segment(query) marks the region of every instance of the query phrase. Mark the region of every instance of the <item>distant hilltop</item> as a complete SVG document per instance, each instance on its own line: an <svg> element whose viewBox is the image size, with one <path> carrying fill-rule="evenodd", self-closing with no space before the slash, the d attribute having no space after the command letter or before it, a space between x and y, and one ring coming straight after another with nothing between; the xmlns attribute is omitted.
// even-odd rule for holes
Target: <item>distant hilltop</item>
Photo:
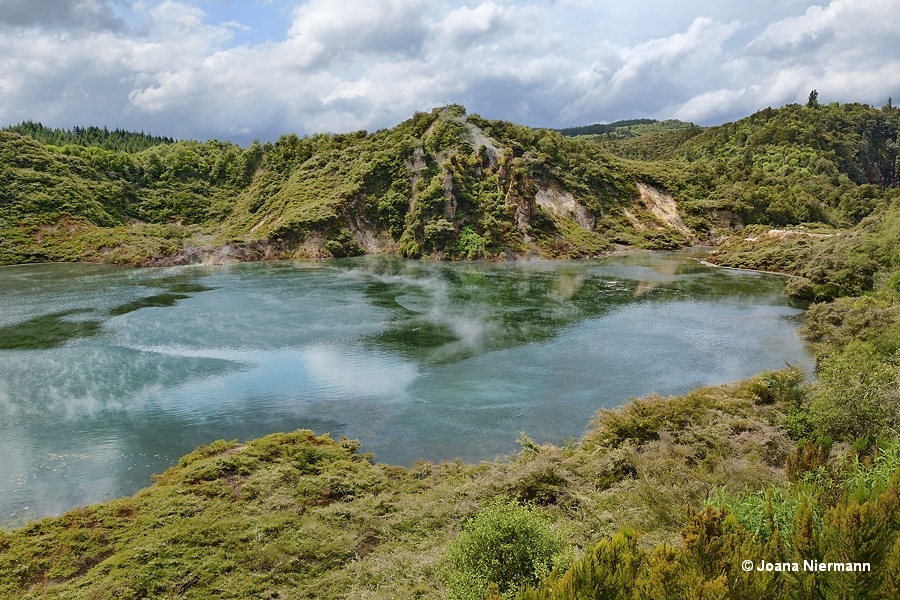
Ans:
<svg viewBox="0 0 900 600"><path fill-rule="evenodd" d="M612 139L623 139L635 137L649 133L681 130L699 127L694 124L672 119L662 121L646 119L621 120L606 124L597 123L592 125L564 128L556 130L561 134L568 137L583 136L601 136Z"/></svg>
<svg viewBox="0 0 900 600"><path fill-rule="evenodd" d="M128 152L137 152L161 144L170 144L175 143L175 139L168 137L163 137L117 129L110 131L105 127L101 128L93 126L87 127L76 126L68 129L46 127L40 122L25 121L17 125L9 126L1 130L31 137L44 144L59 146L69 145L94 146L114 150Z"/></svg>

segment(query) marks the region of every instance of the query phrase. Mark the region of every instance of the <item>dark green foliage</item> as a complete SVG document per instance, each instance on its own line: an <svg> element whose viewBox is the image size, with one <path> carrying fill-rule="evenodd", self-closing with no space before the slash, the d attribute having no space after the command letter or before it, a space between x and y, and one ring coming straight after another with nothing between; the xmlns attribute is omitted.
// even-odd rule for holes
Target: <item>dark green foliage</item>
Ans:
<svg viewBox="0 0 900 600"><path fill-rule="evenodd" d="M616 440L607 436L608 412L583 442L562 448L522 439L523 453L515 459L475 465L418 463L410 469L373 464L354 441L337 442L305 432L273 435L243 444L221 440L192 452L135 497L98 505L0 534L0 595L25 598L118 597L294 597L303 598L386 597L512 596L523 582L538 588L523 593L528 598L695 597L699 589L708 597L779 597L796 582L775 574L742 573L739 561L810 556L829 560L870 555L876 576L863 585L896 586L895 560L883 550L896 540L894 488L886 483L898 462L892 445L855 454L829 471L816 466L824 454L818 445L797 470L796 487L781 485L776 470L784 468L784 435L769 423L777 421L791 394L774 394L770 404L758 403L758 385L742 384L696 390L687 396L647 401L637 411L622 407L622 421L647 421L630 429L657 433ZM496 499L516 495L543 503L543 508ZM825 587L846 585L834 574L823 574ZM570 544L587 549L581 561L565 550ZM794 385L789 371L766 379Z"/></svg>
<svg viewBox="0 0 900 600"><path fill-rule="evenodd" d="M789 480L796 483L811 473L816 475L820 470L834 478L834 469L831 461L832 439L816 430L810 437L799 440L796 448L788 458L786 465L786 472Z"/></svg>
<svg viewBox="0 0 900 600"><path fill-rule="evenodd" d="M857 222L889 196L886 190L900 183L899 151L900 117L895 111L879 111L869 106L856 104L831 104L812 110L796 105L764 110L739 121L703 130L686 130L643 136L604 145L623 156L648 160L666 160L662 167L670 171L666 177L669 189L682 197L684 212L701 215L710 210L725 211L739 217L741 222L784 226L816 221L839 225Z"/></svg>
<svg viewBox="0 0 900 600"><path fill-rule="evenodd" d="M510 492L521 501L541 506L556 504L559 500L568 481L552 468L531 473L519 481L511 488Z"/></svg>
<svg viewBox="0 0 900 600"><path fill-rule="evenodd" d="M101 129L93 126L87 127L74 127L70 129L63 129L59 128L51 129L44 126L39 122L25 121L20 124L6 127L1 130L30 137L42 143L58 146L71 145L101 147L110 150L125 152L137 152L161 144L173 144L175 140L168 137L153 136L142 132L138 133L117 129L110 131L105 127Z"/></svg>
<svg viewBox="0 0 900 600"><path fill-rule="evenodd" d="M59 140L51 147L11 133L0 133L0 262L89 259L139 265L172 257L196 244L258 246L258 256L300 255L317 239L316 256L355 255L374 239L411 257L490 258L537 251L546 256L591 256L616 243L665 249L693 242L689 235L664 225L640 201L636 181L672 194L692 234L715 236L754 221L711 257L722 265L791 272L790 292L813 303L804 330L818 348L818 380L806 385L798 369L767 372L736 385L696 390L680 397L639 399L613 411L601 411L582 443L560 448L529 443L522 456L510 463L418 465L409 470L370 463L353 442L334 442L303 431L240 444L220 441L190 454L138 497L94 507L0 534L0 593L18 597L447 597L438 563L448 555L456 594L510 595L527 583L529 598L690 598L896 597L900 591L900 548L896 434L900 426L900 312L900 218L897 148L899 110L834 104L765 110L736 123L592 142L469 115L458 105L419 114L392 130L306 137L284 136L274 144L166 143L135 153ZM3 348L50 347L99 332L100 324L59 313L0 330ZM872 573L743 573L740 560L871 561ZM411 315L381 343L401 353L412 344L438 349L456 339L448 327L425 327ZM492 348L548 336L563 322L546 315L503 330ZM563 546L551 521L566 523L585 558L548 576ZM202 289L175 282L165 292L120 306L112 314L170 303ZM586 228L561 209L570 196L596 225ZM584 314L593 314L589 285L575 301ZM448 540L480 506L488 506L472 519L448 554ZM831 439L855 448L842 462ZM533 504L489 502L499 494ZM538 204L538 191L558 204Z"/></svg>
<svg viewBox="0 0 900 600"><path fill-rule="evenodd" d="M795 105L760 112L738 122L704 130L681 123L623 122L605 136L637 136L629 139L591 141L469 115L457 104L418 115L390 130L304 137L284 135L273 144L254 143L246 149L222 142L184 142L96 129L50 130L32 122L13 129L45 142L46 146L14 133L0 133L0 183L0 262L83 259L156 264L200 244L258 246L246 256L342 256L364 251L396 250L409 257L486 258L533 253L563 257L593 256L606 250L609 242L655 249L672 249L750 222L785 227L815 221L841 227L862 221L885 206L900 178L898 154L899 110L833 104L812 110ZM810 259L809 273L795 286L797 294L824 300L876 284L869 250L861 240L846 239L860 250L795 255L794 262ZM689 232L660 221L641 205L635 182L645 182L673 195ZM94 238L134 238L135 232L114 231L142 224L199 225L202 229L177 239L141 234L122 251L94 244ZM824 281L819 272L844 272L843 280ZM621 160L609 153L656 160L652 163ZM70 229L68 239L58 233L61 226ZM43 228L52 228L49 245Z"/></svg>
<svg viewBox="0 0 900 600"><path fill-rule="evenodd" d="M613 448L628 444L639 444L658 439L664 430L668 436L686 435L695 441L700 432L692 428L695 421L704 421L704 416L723 411L735 411L739 414L747 409L741 407L744 402L733 398L725 398L708 390L697 390L680 397L668 397L650 396L646 398L634 399L624 406L615 410L601 409L592 424L593 428L585 437L584 444L589 447L596 445ZM744 393L754 401L758 401L758 387L751 382L743 383ZM792 380L793 369L782 376L779 372L770 376Z"/></svg>
<svg viewBox="0 0 900 600"><path fill-rule="evenodd" d="M654 119L632 119L616 121L608 124L597 124L559 129L560 134L567 137L580 136L600 136L607 139L624 139L665 131L677 131L694 127L692 124L676 120L659 121Z"/></svg>
<svg viewBox="0 0 900 600"><path fill-rule="evenodd" d="M895 304L869 296L839 298L832 302L813 304L806 314L802 331L805 336L812 341L835 348L841 348L854 339L872 342L883 356L890 356L900 349L900 308Z"/></svg>
<svg viewBox="0 0 900 600"><path fill-rule="evenodd" d="M126 212L128 188L124 181L96 171L86 160L53 153L30 138L0 132L0 227L54 224L64 216L81 217L101 226L111 226L120 223Z"/></svg>
<svg viewBox="0 0 900 600"><path fill-rule="evenodd" d="M639 576L643 573L647 556L639 546L636 532L625 530L597 544L581 559L564 572L556 573L544 582L540 587L522 592L517 597L523 600L562 599L581 599L598 598L609 599L634 597Z"/></svg>
<svg viewBox="0 0 900 600"><path fill-rule="evenodd" d="M348 229L342 229L327 236L325 244L325 248L333 257L338 258L364 254L364 250L356 243Z"/></svg>
<svg viewBox="0 0 900 600"><path fill-rule="evenodd" d="M820 302L848 296L859 296L880 288L885 292L889 291L893 274L900 266L900 258L895 250L900 233L900 204L895 201L865 219L853 230L840 232L823 228L793 228L789 230L771 230L762 226L751 227L720 246L713 255L712 260L725 266L786 272L799 276L788 284L788 293L802 299Z"/></svg>
<svg viewBox="0 0 900 600"><path fill-rule="evenodd" d="M805 377L802 371L796 367L789 366L788 368L777 371L766 371L748 380L745 384L746 389L753 397L754 401L760 404L771 404L776 403L789 406L798 406L804 397L803 384Z"/></svg>
<svg viewBox="0 0 900 600"><path fill-rule="evenodd" d="M29 138L9 133L0 134L0 263L87 259L132 264L144 263L155 256L180 251L183 239L195 233L177 229L183 224L217 222L232 210L228 201L249 183L259 160L258 145L243 151L234 145L215 142L181 142L154 146L145 152L131 154L94 146L43 146ZM142 226L147 222L157 224L157 228Z"/></svg>
<svg viewBox="0 0 900 600"><path fill-rule="evenodd" d="M881 598L894 597L900 584L900 519L900 463L896 444L882 451L872 465L850 462L844 476L836 482L826 479L824 485L836 487L837 495L829 502L819 483L810 479L792 486L787 493L774 487L761 494L727 497L693 515L683 529L681 547L660 546L647 550L638 545L635 533L624 531L602 541L567 570L555 573L535 588L517 595L522 600L669 598ZM815 571L804 568L804 561L840 563L842 571ZM756 571L763 560L778 565L778 569ZM746 559L752 562L752 571L744 570L741 565Z"/></svg>
<svg viewBox="0 0 900 600"><path fill-rule="evenodd" d="M807 104L806 106L809 108L818 108L819 106L818 97L818 93L815 89L810 92Z"/></svg>
<svg viewBox="0 0 900 600"><path fill-rule="evenodd" d="M634 119L630 120L622 120L607 124L595 124L587 126L578 126L557 130L563 135L568 137L582 135L596 135L608 133L618 128L626 128L635 125L646 125L659 122L654 119Z"/></svg>
<svg viewBox="0 0 900 600"><path fill-rule="evenodd" d="M465 226L461 231L454 246L451 250L451 255L467 259L473 259L485 256L487 252L487 246L484 238L469 226Z"/></svg>
<svg viewBox="0 0 900 600"><path fill-rule="evenodd" d="M376 494L386 480L357 452L358 444L344 440L337 442L302 431L271 436L243 445L221 440L192 452L159 478L154 488L138 497L69 513L63 517L32 523L15 533L0 532L0 595L6 597L30 591L44 597L48 590L58 598L76 597L85 586L99 598L106 594L129 598L164 597L207 598L211 596L256 597L266 593L304 590L304 596L327 593L327 582L312 587L308 581L352 561L357 525L329 526L329 506L349 501L358 496ZM237 505L248 511L246 519L230 513ZM307 509L325 512L305 516Z"/></svg>
<svg viewBox="0 0 900 600"><path fill-rule="evenodd" d="M851 441L863 436L875 436L900 430L900 371L889 356L887 360L872 343L854 340L841 349L824 357L818 368L819 380L812 392L809 403L810 419L812 424L836 438Z"/></svg>

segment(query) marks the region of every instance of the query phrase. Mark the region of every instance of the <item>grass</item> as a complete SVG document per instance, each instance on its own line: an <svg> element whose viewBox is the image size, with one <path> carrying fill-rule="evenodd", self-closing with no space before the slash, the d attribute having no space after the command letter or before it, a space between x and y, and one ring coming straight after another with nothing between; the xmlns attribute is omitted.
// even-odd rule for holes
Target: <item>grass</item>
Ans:
<svg viewBox="0 0 900 600"><path fill-rule="evenodd" d="M565 446L537 445L523 436L521 453L505 461L476 464L419 462L409 469L373 463L355 442L314 435L307 431L271 435L245 443L219 441L190 453L135 496L85 508L0 534L0 595L13 598L209 598L442 598L448 595L447 551L468 520L498 498L531 503L547 522L568 532L567 541L578 553L625 527L644 531L643 543L675 542L691 508L698 509L715 487L755 492L781 480L791 441L775 425L783 408L780 403L762 404L755 386L744 384L700 389L680 397L636 399L620 409L601 411L582 441Z"/></svg>

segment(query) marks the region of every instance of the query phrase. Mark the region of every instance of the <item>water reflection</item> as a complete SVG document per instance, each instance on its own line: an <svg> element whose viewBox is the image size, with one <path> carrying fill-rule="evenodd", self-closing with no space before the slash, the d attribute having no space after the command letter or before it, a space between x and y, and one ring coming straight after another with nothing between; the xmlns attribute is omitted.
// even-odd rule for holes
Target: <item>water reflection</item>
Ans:
<svg viewBox="0 0 900 600"><path fill-rule="evenodd" d="M631 254L607 265L601 263L587 269L583 263L539 263L526 266L480 264L411 266L405 271L405 263L387 263L387 273L380 262L371 270L356 269L354 275L366 282L364 289L371 304L391 311L387 329L366 338L367 343L424 363L443 364L498 350L552 339L565 329L580 321L596 318L636 301L660 303L691 300L786 303L782 296L783 282L777 278L749 273L736 277L730 273L712 270L698 262L681 257L661 258L655 254Z"/></svg>
<svg viewBox="0 0 900 600"><path fill-rule="evenodd" d="M284 261L230 266L132 270L88 265L46 265L0 269L0 340L11 340L0 351L0 524L60 512L76 505L132 493L197 445L219 439L246 438L303 427L359 439L384 462L408 464L417 459L488 459L514 451L520 430L542 442L580 436L595 410L650 392L679 393L693 386L734 380L789 362L808 365L810 360L795 332L797 308L787 305L781 278L751 273L717 271L677 254L634 253L600 261L512 263L432 263L373 256L327 262ZM16 345L29 329L47 341L30 348Z"/></svg>
<svg viewBox="0 0 900 600"><path fill-rule="evenodd" d="M113 316L120 316L143 308L156 307L171 307L179 300L187 299L188 295L169 292L137 299L133 301L122 304L109 310L109 314Z"/></svg>
<svg viewBox="0 0 900 600"><path fill-rule="evenodd" d="M86 309L73 309L33 318L23 322L0 327L0 350L27 350L56 348L73 339L94 336L100 331L101 323L97 321L71 320L66 318L75 315L91 312Z"/></svg>

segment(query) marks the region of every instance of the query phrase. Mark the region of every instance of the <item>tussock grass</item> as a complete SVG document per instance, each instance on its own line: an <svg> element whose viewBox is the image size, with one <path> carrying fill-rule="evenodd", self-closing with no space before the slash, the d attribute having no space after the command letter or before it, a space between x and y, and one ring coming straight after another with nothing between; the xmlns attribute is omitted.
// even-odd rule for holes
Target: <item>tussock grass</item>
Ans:
<svg viewBox="0 0 900 600"><path fill-rule="evenodd" d="M212 598L443 598L449 593L447 549L471 518L498 498L531 504L553 527L561 529L577 554L624 527L643 531L642 545L676 541L690 509L699 509L714 488L753 492L782 481L790 441L776 425L783 403L764 403L751 383L700 389L681 397L637 399L619 409L601 411L582 440L565 446L539 445L522 436L522 453L507 460L474 465L455 462L421 463L405 468L373 463L354 441L332 439L305 431L271 435L242 444L220 441L195 450L133 497L84 508L0 534L0 595L19 598Z"/></svg>

